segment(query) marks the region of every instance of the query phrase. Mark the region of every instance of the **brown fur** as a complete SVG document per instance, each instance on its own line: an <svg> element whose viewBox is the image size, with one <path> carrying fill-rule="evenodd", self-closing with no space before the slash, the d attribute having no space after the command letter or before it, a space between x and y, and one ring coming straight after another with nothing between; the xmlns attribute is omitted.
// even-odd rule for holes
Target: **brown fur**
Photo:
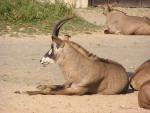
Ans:
<svg viewBox="0 0 150 113"><path fill-rule="evenodd" d="M148 109L150 110L150 80L146 82L142 85L138 94L138 100L139 106L143 108Z"/></svg>
<svg viewBox="0 0 150 113"><path fill-rule="evenodd" d="M48 86L40 87L41 91L27 91L27 93L31 95L38 94L52 94L71 95L81 95L89 93L92 94L98 93L101 94L106 94L106 95L122 93L126 88L128 84L128 77L126 72L124 68L119 64L115 62L110 60L106 60L98 57L97 56L90 53L85 49L78 44L72 41L59 39L55 37L56 38L52 38L53 43L55 43L58 45L64 45L57 49L57 57L55 62L57 63L62 71L67 83L61 86Z"/></svg>
<svg viewBox="0 0 150 113"><path fill-rule="evenodd" d="M150 60L149 60L145 62L140 66L139 67L135 72L132 78L131 79L131 83L132 87L136 90L139 90L143 83L144 83L149 80L150 80Z"/></svg>
<svg viewBox="0 0 150 113"><path fill-rule="evenodd" d="M110 7L108 7L106 11L106 7L104 13L106 17L106 24L107 28L104 32L104 33L109 34L109 33L112 34L116 34L133 35L150 35L150 19L147 17L130 16L123 12L115 9L110 9Z"/></svg>

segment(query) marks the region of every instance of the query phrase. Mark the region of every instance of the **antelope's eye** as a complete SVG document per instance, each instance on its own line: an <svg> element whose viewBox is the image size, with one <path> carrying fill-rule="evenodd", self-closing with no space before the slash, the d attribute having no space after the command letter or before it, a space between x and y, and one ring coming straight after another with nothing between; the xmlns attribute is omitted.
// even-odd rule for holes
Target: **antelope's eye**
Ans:
<svg viewBox="0 0 150 113"><path fill-rule="evenodd" d="M54 49L54 45L52 43L51 45L51 49Z"/></svg>

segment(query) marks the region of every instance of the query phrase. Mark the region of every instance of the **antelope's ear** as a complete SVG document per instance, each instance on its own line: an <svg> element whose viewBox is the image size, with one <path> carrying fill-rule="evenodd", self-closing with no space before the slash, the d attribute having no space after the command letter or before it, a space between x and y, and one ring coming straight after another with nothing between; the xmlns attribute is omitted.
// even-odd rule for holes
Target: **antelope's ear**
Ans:
<svg viewBox="0 0 150 113"><path fill-rule="evenodd" d="M69 38L71 38L71 36L67 34L65 35L64 35L63 39L69 41Z"/></svg>
<svg viewBox="0 0 150 113"><path fill-rule="evenodd" d="M107 4L107 8L109 12L113 10L115 6L116 7L117 6L119 2L118 1L118 0L117 1L111 4Z"/></svg>
<svg viewBox="0 0 150 113"><path fill-rule="evenodd" d="M102 5L98 6L102 9L103 9L103 13L105 16L112 10L110 5L108 4L104 4L106 5Z"/></svg>
<svg viewBox="0 0 150 113"><path fill-rule="evenodd" d="M59 49L59 47L63 48L65 44L66 43L62 40L58 38L52 38L53 43L55 43Z"/></svg>
<svg viewBox="0 0 150 113"><path fill-rule="evenodd" d="M64 37L58 37L62 40L70 41L69 40L70 37L71 39L71 36L66 34L67 35L62 36Z"/></svg>
<svg viewBox="0 0 150 113"><path fill-rule="evenodd" d="M112 9L112 6L108 4L107 5L107 10L109 13Z"/></svg>

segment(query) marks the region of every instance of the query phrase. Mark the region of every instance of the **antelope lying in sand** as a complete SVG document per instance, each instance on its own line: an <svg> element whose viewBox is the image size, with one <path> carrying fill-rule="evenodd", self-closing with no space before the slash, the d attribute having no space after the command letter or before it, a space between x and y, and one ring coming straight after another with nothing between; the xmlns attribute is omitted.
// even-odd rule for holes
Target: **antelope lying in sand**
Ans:
<svg viewBox="0 0 150 113"><path fill-rule="evenodd" d="M116 9L114 9L110 8L109 4L106 9L106 7L102 7L104 10L103 14L106 16L106 23L107 29L103 32L106 34L116 34L133 35L150 35L150 19L147 17L130 16L129 16L125 13Z"/></svg>
<svg viewBox="0 0 150 113"><path fill-rule="evenodd" d="M125 91L127 87L128 83L128 77L126 72L124 68L119 64L113 61L100 58L93 54L89 52L78 44L68 39L63 40L59 38L58 39L59 30L64 23L71 19L72 18L67 18L58 22L54 28L52 36L52 41L51 48L44 56L41 60L40 62L45 65L49 63L49 62L54 63L54 62L58 64L62 71L67 82L63 85L42 85L38 87L41 90L37 91L28 91L26 92L30 95L41 94L48 95L46 94L59 95L77 95L90 94L94 94L96 93L108 95L121 93Z"/></svg>
<svg viewBox="0 0 150 113"><path fill-rule="evenodd" d="M132 78L131 79L131 83L132 87L136 90L139 90L142 85L147 81L150 80L150 60L149 60L145 62L135 71L135 72Z"/></svg>

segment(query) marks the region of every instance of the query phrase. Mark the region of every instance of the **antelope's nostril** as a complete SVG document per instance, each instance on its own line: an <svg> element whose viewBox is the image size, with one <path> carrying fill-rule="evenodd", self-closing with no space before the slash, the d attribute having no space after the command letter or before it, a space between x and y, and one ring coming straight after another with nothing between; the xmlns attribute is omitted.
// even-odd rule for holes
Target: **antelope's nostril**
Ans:
<svg viewBox="0 0 150 113"><path fill-rule="evenodd" d="M40 64L42 61L43 60L40 60Z"/></svg>

